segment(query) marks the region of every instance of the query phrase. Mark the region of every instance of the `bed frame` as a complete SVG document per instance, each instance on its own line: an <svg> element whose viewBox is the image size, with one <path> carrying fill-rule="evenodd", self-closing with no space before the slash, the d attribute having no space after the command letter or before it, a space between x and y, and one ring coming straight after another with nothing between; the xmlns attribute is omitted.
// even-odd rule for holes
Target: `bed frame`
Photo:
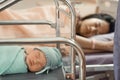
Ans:
<svg viewBox="0 0 120 80"><path fill-rule="evenodd" d="M46 38L48 39L41 38L43 39L39 38L31 38L25 39L27 38L23 39L24 38L20 39L12 39L0 40L0 45L9 45L24 44L35 44L50 43L56 43L58 48L59 48L61 43L67 44L71 46L72 46L71 49L71 56L72 54L71 63L71 72L69 73L65 73L62 71L64 75L62 76L65 80L66 79L66 75L69 79L75 80L75 67L74 60L75 62L74 58L75 54L73 52L75 49L77 53L78 54L80 63L79 66L80 66L79 69L80 69L79 72L79 79L81 80L85 80L86 73L85 58L84 54L81 48L77 44L74 39L75 37L75 31L74 33L75 27L74 28L75 24L75 12L72 6L71 7L71 2L68 0L54 0L56 8L56 22L54 23L50 21L46 20L36 21L31 20L33 21L0 21L0 25L20 25L24 24L31 25L37 24L38 25L42 25L46 24L51 26L55 28L56 30L56 37L54 38ZM60 27L59 23L60 15L59 13L61 12L66 14L64 15L67 15L71 20L71 29L73 33L71 33L71 38L68 38L70 39L60 37L60 33L59 29ZM4 5L1 5L0 9L1 11L7 8L8 7L13 5L16 1L21 1L19 0L2 0L4 1L0 3ZM59 7L61 3L61 2L65 4L65 5L69 7L70 13L68 13ZM1 75L1 80L4 80L5 79L4 75L3 78ZM20 77L19 76L20 80L24 79L25 78L20 78ZM54 75L53 77L51 76L53 79L51 80L54 80ZM60 78L58 77L57 79L59 80ZM61 70L60 73L57 75L61 74ZM53 73L56 74L56 72Z"/></svg>

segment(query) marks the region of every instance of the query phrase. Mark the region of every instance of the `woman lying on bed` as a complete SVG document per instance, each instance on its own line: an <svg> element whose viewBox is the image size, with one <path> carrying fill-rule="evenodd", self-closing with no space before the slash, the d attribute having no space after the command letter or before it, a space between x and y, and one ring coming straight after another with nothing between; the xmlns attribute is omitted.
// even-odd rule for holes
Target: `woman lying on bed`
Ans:
<svg viewBox="0 0 120 80"><path fill-rule="evenodd" d="M115 19L111 16L107 14L101 13L97 14L91 14L82 18L81 19L78 15L77 18L76 32L77 36L76 34L76 40L81 46L84 50L85 53L101 52L106 51L113 51L113 41L114 31Z"/></svg>
<svg viewBox="0 0 120 80"><path fill-rule="evenodd" d="M57 48L53 47L38 47L26 46L28 47L24 46L25 47L19 46L0 46L0 60L1 58L0 63L0 75L10 74L23 73L27 73L28 71L32 72L36 72L34 73L39 74L44 72L48 73L49 70L52 70L61 66L62 66L62 58L61 54Z"/></svg>

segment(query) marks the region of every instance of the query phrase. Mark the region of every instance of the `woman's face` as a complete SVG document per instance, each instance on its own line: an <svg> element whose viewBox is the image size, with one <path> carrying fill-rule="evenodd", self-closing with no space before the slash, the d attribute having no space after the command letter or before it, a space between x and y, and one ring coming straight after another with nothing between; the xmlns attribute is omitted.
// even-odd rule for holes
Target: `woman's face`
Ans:
<svg viewBox="0 0 120 80"><path fill-rule="evenodd" d="M28 69L32 72L36 72L41 70L46 64L46 59L44 53L38 50L33 50L32 52L26 55L26 63L28 67Z"/></svg>
<svg viewBox="0 0 120 80"><path fill-rule="evenodd" d="M109 25L106 21L96 18L89 18L91 19L87 19L81 22L81 25L80 30L79 30L81 35L85 37L89 37L100 34L105 34L109 32Z"/></svg>

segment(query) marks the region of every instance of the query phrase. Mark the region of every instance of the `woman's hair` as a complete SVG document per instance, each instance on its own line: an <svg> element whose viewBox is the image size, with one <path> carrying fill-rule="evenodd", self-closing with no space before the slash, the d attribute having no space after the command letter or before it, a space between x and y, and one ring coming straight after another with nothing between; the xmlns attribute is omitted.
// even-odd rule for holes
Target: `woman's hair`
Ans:
<svg viewBox="0 0 120 80"><path fill-rule="evenodd" d="M115 20L111 15L104 13L97 13L95 14L91 14L82 18L81 18L77 16L77 22L76 26L77 30L79 25L80 28L80 24L79 20L83 21L87 19L93 18L97 18L105 21L109 23L110 25L109 24L110 29L109 27L109 33L112 32L114 32L115 24Z"/></svg>

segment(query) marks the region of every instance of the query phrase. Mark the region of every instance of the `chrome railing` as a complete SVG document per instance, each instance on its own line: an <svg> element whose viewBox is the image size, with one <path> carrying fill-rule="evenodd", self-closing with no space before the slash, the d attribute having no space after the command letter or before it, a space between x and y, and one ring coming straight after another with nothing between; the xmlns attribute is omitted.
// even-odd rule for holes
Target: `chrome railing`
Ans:
<svg viewBox="0 0 120 80"><path fill-rule="evenodd" d="M81 48L77 43L75 40L75 22L76 24L75 13L74 8L73 8L71 3L70 0L54 0L56 8L56 21L57 22L53 23L50 21L45 20L43 21L44 20L40 21L42 20L32 21L34 20L28 21L2 21L1 19L0 24L1 25L21 25L25 24L30 25L35 24L39 25L37 24L43 24L41 25L47 24L55 28L56 30L56 37L54 38L30 38L26 39L28 38L22 39L1 39L0 41L0 45L6 45L10 44L8 45L19 44L34 44L38 43L36 44L43 43L57 43L59 45L58 43L64 43L70 45L72 47L71 50L71 57L72 55L71 64L71 72L69 76L72 80L75 80L75 53L73 53L75 49L75 51L76 51L79 58L79 71L80 69L79 74L79 80L87 80L85 79L86 77L86 66L85 62L86 63L84 54ZM60 26L59 24L60 14L58 13L62 12L69 16L69 17L71 20L70 25L71 23L71 38L68 38L70 39L60 37ZM11 1L12 2L8 2L6 1L10 1L8 0L3 0L5 1L1 2L0 7L0 11L4 10L5 9L10 6L19 1L20 1L22 0L9 0ZM67 5L69 9L69 13L66 12L66 14L64 10L59 7L60 4L58 3L61 1L66 5ZM1 4L4 4L3 3L7 3L2 6Z"/></svg>

